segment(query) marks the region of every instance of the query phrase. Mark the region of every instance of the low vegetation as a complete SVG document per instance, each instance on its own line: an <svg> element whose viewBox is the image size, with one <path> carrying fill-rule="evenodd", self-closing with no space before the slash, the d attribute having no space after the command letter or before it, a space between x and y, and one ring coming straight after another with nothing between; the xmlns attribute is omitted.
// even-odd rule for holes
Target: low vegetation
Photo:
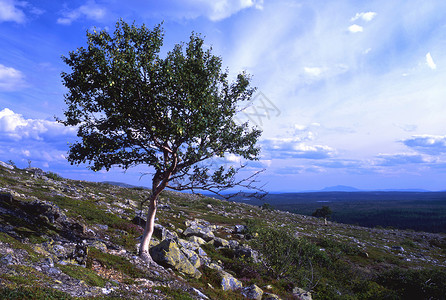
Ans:
<svg viewBox="0 0 446 300"><path fill-rule="evenodd" d="M70 299L78 297L104 299L203 299L197 291L211 299L246 299L240 290L226 291L220 287L221 275L218 270L203 265L198 268L202 275L199 279L189 277L179 271L147 268L137 256L138 239L142 233L142 228L134 219L142 214L138 208L149 191L142 188L125 188L107 184L70 180L44 174L37 176L31 170L0 168L1 209L0 220L0 299ZM283 299L293 299L297 287L310 292L313 299L443 299L446 294L446 235L432 233L362 227L331 222L324 226L324 219L278 211L267 205L255 206L168 191L161 194L159 212L156 223L183 238L182 232L194 221L212 227L216 237L237 243L253 250L245 255L234 248L216 246L212 241L200 246L210 260L242 283L244 287L256 285L266 293L274 294ZM15 202L32 203L37 200L55 204L78 228L85 236L73 243L64 233L64 228L55 223L50 226L32 226L19 214L5 213L11 210ZM66 256L63 251L80 248L84 251L85 261L81 263L77 257ZM234 225L244 225L244 230L237 232ZM34 222L49 222L42 216Z"/></svg>

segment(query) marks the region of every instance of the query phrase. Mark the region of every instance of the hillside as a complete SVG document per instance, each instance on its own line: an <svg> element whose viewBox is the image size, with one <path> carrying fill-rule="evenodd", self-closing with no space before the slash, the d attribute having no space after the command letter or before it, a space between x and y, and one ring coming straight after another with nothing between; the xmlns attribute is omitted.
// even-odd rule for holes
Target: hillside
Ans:
<svg viewBox="0 0 446 300"><path fill-rule="evenodd" d="M209 197L165 191L160 199L155 236L151 250L152 256L161 266L148 268L136 255L138 239L141 235L145 206L141 212L141 204L150 191L142 188L128 188L107 184L65 179L52 172L45 173L39 169L21 169L2 163L0 167L0 299L70 299L78 297L105 299L357 299L446 299L446 235L421 232L368 228L331 222L325 227L323 221L312 217L261 208L257 206L214 199Z"/></svg>

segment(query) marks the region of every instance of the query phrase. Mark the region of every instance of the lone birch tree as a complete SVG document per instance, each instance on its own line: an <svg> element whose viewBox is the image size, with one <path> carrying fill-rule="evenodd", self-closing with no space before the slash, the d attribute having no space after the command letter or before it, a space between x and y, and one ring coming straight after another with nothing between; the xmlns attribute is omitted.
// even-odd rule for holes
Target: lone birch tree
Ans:
<svg viewBox="0 0 446 300"><path fill-rule="evenodd" d="M149 252L149 244L153 231L158 197L165 188L177 190L205 190L218 193L235 186L253 188L256 172L241 179L239 172L245 165L217 167L208 163L229 154L239 156L243 161L257 160L260 150L256 143L261 133L259 129L249 127L248 123L238 124L233 120L241 102L250 100L255 89L250 86L250 76L242 72L230 83L228 70L222 70L222 60L205 47L203 39L198 34L192 34L188 43L178 44L162 58L160 52L163 42L163 31L161 24L150 30L144 25L140 26L130 25L121 20L117 24L113 35L104 30L87 32L87 46L79 48L61 59L71 68L71 72L61 74L63 82L68 91L64 98L68 108L64 111L65 118L58 121L67 126L78 126L78 140L69 146L68 160L73 164L87 163L92 170L108 170L113 166L125 169L138 165L146 165L152 172L151 193L148 199L149 207L145 229L140 247L140 256L148 262L152 262Z"/></svg>

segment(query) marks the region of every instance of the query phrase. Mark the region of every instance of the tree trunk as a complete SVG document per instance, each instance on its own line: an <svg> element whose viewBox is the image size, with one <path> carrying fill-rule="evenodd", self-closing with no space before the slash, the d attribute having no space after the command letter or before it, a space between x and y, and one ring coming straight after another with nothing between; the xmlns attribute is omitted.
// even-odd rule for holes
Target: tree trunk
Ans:
<svg viewBox="0 0 446 300"><path fill-rule="evenodd" d="M157 207L157 199L158 195L154 194L152 194L149 200L150 200L146 223L145 228L142 239L140 245L139 254L145 261L149 262L153 262L149 253L149 247L152 236L154 230L154 226L155 218Z"/></svg>

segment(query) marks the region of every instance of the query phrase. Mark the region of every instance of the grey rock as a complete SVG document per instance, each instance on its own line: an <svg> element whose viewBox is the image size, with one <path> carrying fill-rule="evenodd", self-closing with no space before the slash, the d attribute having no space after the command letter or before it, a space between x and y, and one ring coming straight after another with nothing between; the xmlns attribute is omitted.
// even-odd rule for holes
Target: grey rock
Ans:
<svg viewBox="0 0 446 300"><path fill-rule="evenodd" d="M214 239L215 237L213 233L209 227L198 225L193 225L189 227L182 233L187 237L194 236L195 236L199 237L203 239L208 242Z"/></svg>
<svg viewBox="0 0 446 300"><path fill-rule="evenodd" d="M312 300L312 298L311 293L304 290L300 288L296 287L293 290L293 294L298 298L296 299L303 300Z"/></svg>
<svg viewBox="0 0 446 300"><path fill-rule="evenodd" d="M253 284L253 285L246 287L245 286L242 290L242 295L244 296L248 299L252 299L261 300L262 298L263 292L264 291L257 286L258 285Z"/></svg>
<svg viewBox="0 0 446 300"><path fill-rule="evenodd" d="M201 277L201 272L196 268L193 265L179 248L177 244L174 240L170 239L166 239L156 246L152 247L150 250L150 254L154 261L161 265L165 267L174 269L192 277L197 278Z"/></svg>

